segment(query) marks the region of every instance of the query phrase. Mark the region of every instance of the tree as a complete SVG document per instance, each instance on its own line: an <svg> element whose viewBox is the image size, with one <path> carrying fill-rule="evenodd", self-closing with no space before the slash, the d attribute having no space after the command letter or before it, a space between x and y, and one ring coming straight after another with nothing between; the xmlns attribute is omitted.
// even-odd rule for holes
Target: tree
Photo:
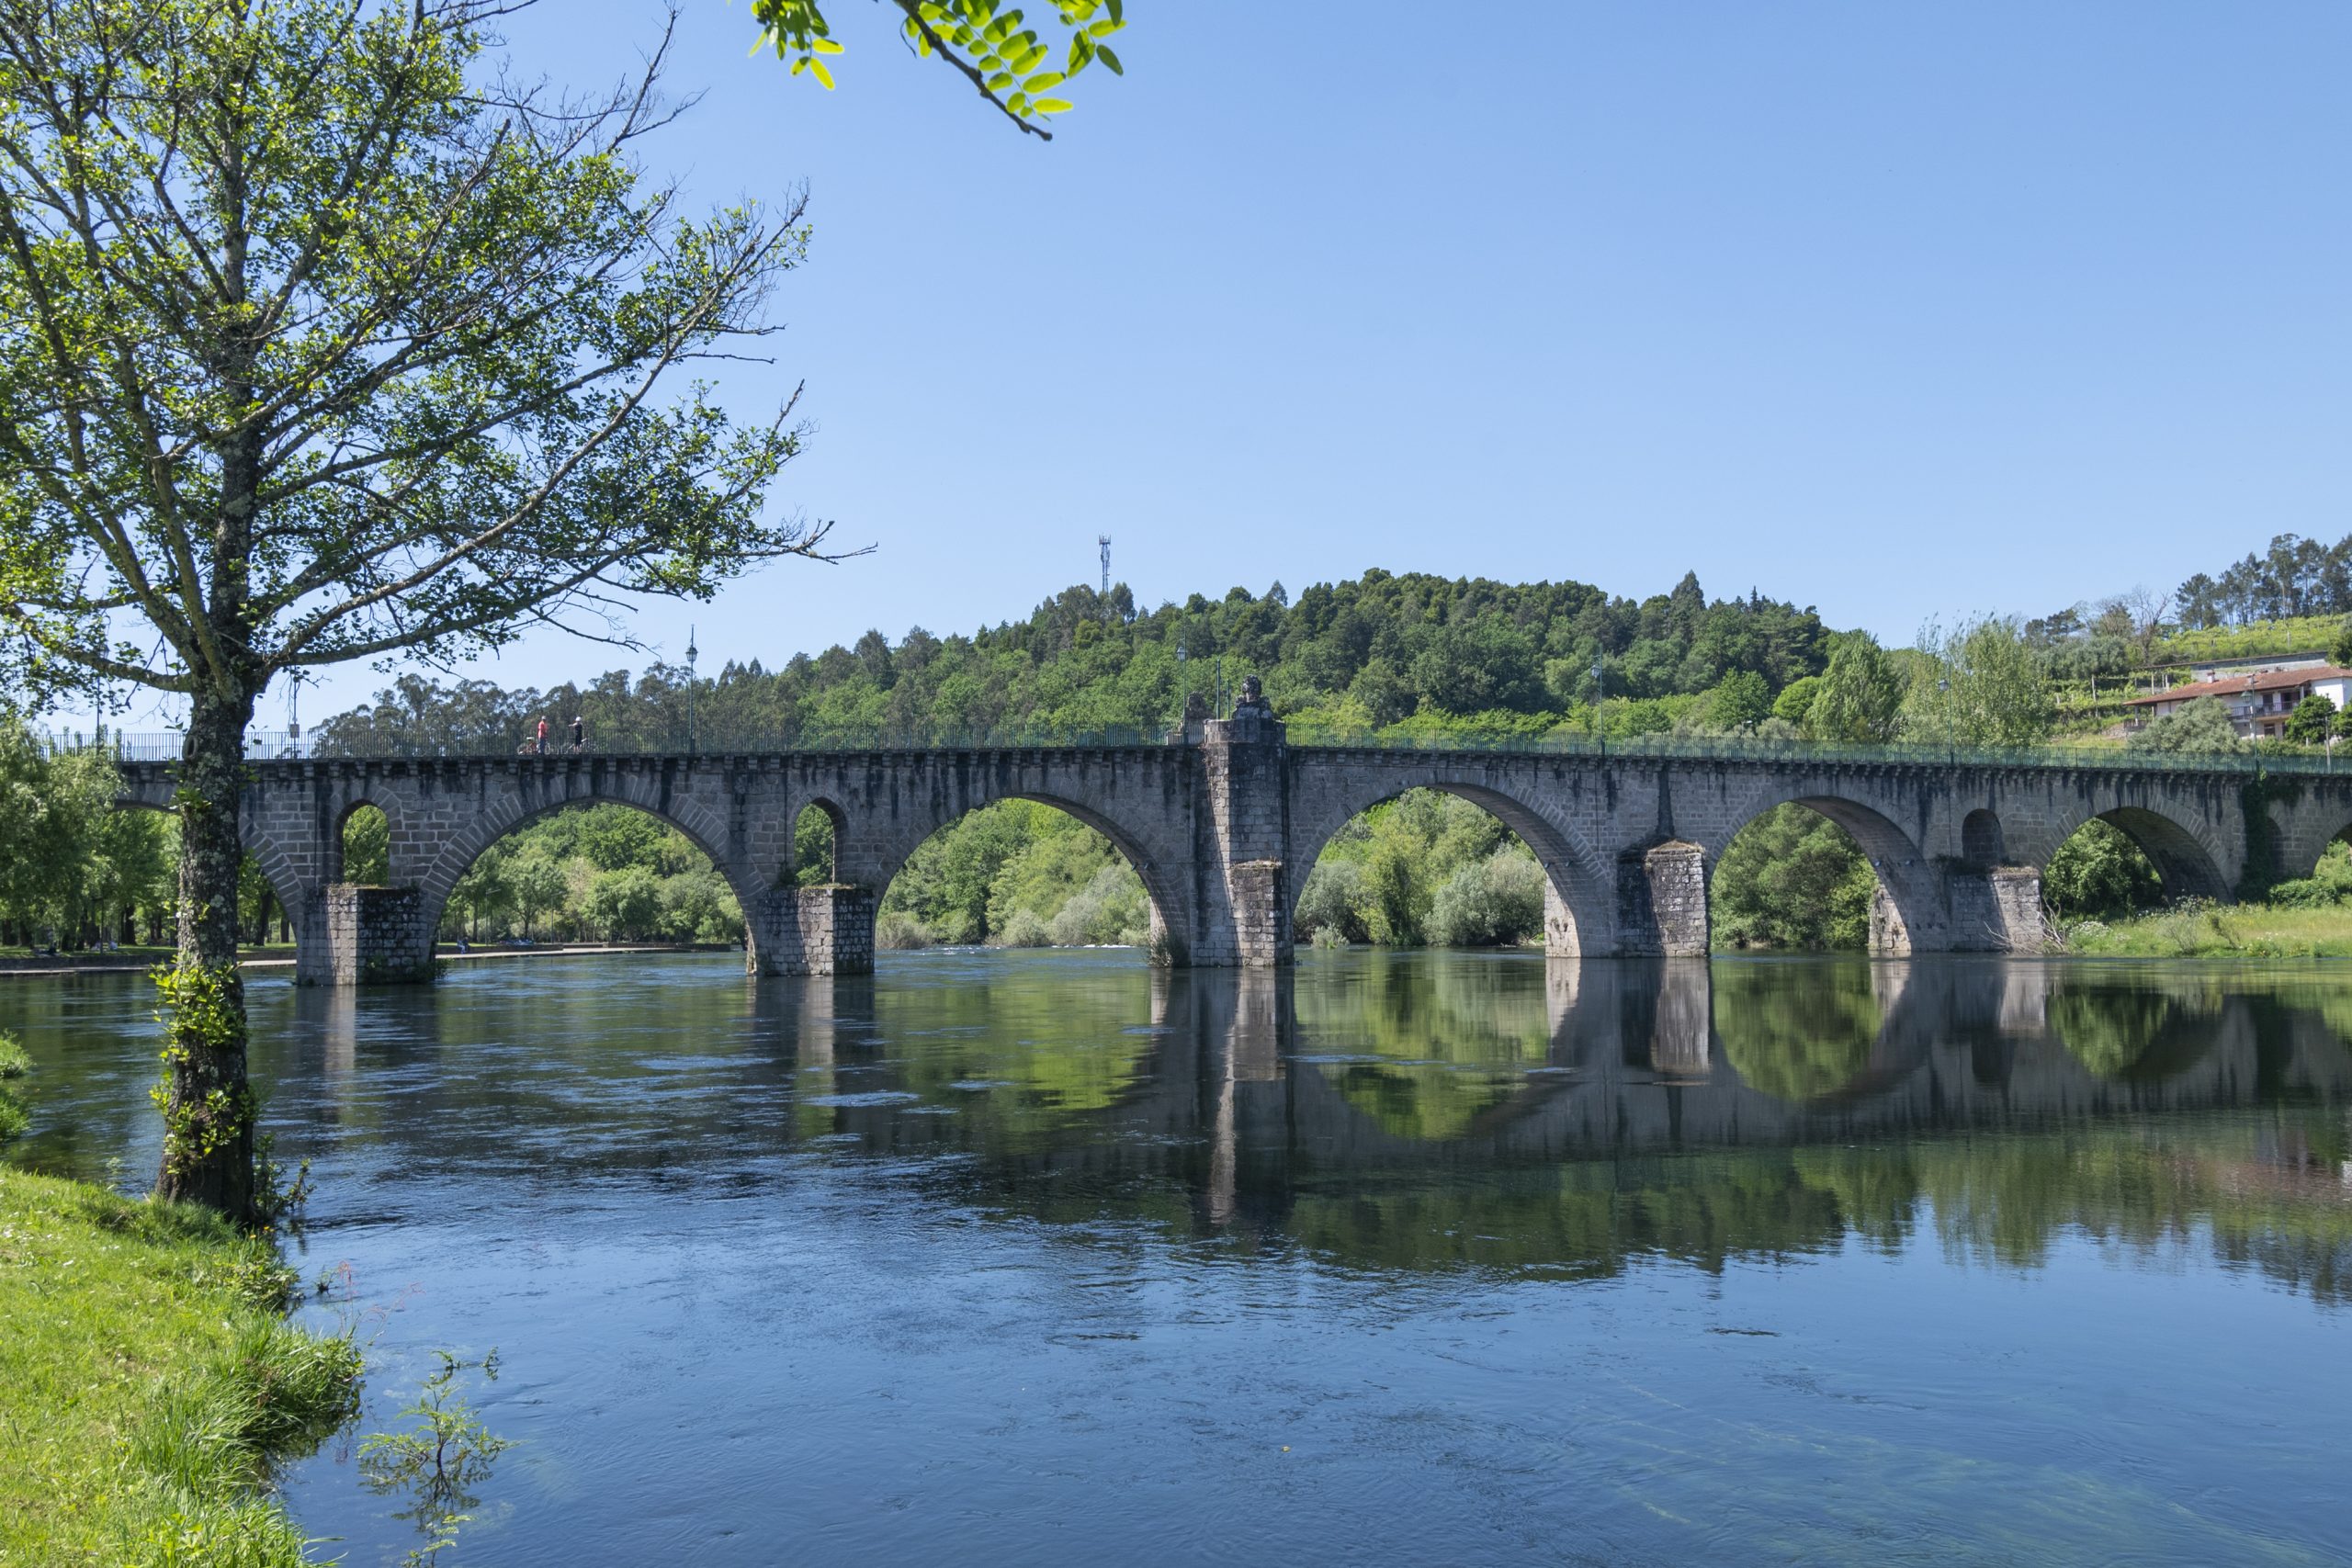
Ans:
<svg viewBox="0 0 2352 1568"><path fill-rule="evenodd" d="M2218 698L2208 696L2192 700L2175 712L2154 720L2129 739L2131 749L2187 753L2223 753L2243 750L2245 743L2238 735L2227 708Z"/></svg>
<svg viewBox="0 0 2352 1568"><path fill-rule="evenodd" d="M2336 708L2332 699L2323 694L2313 693L2301 699L2290 716L2284 727L2285 739L2296 744L2314 746L2324 745L2335 732Z"/></svg>
<svg viewBox="0 0 2352 1568"><path fill-rule="evenodd" d="M0 0L0 624L19 684L38 701L102 681L144 686L185 700L178 957L170 976L162 1194L253 1213L253 1117L234 932L243 734L269 680L311 666L403 654L443 664L549 625L626 639L616 594L702 595L757 561L820 552L826 527L763 516L763 491L799 444L787 404L772 422L739 430L696 384L672 394L676 377L763 335L766 299L806 243L798 202L775 216L745 204L694 220L631 164L638 143L672 117L656 94L662 52L609 100L562 104L510 83L483 61L500 0L426 0L379 8L321 0L233 7L190 0L84 6Z"/></svg>
<svg viewBox="0 0 2352 1568"><path fill-rule="evenodd" d="M1772 716L1801 728L1808 723L1812 707L1823 686L1822 677L1808 674L1790 682L1773 701Z"/></svg>
<svg viewBox="0 0 2352 1568"><path fill-rule="evenodd" d="M511 899L524 921L524 935L526 940L532 936L537 917L562 908L570 889L562 866L544 855L526 855L515 860L506 875Z"/></svg>
<svg viewBox="0 0 2352 1568"><path fill-rule="evenodd" d="M2352 668L2352 617L2347 617L2338 630L2332 645L2329 657L2332 664L2338 668Z"/></svg>
<svg viewBox="0 0 2352 1568"><path fill-rule="evenodd" d="M1124 66L1106 40L1125 26L1123 0L1049 0L1063 36L1044 40L1018 9L1005 7L997 0L889 0L901 16L901 35L920 56L939 58L966 77L978 91L1022 130L1048 141L1052 135L1036 121L1070 109L1069 100L1053 95L1098 59L1116 75ZM753 17L763 28L761 42L789 61L792 74L808 73L829 91L834 84L825 59L843 53L818 0L754 0Z"/></svg>
<svg viewBox="0 0 2352 1568"><path fill-rule="evenodd" d="M1933 625L1923 631L1918 647L1927 657L1918 663L1905 705L1905 726L1916 739L1931 743L1948 739L1970 747L2021 747L2036 745L2047 739L2056 717L2047 666L2013 619L1985 615L1947 632Z"/></svg>
<svg viewBox="0 0 2352 1568"><path fill-rule="evenodd" d="M1833 650L1818 691L1804 721L1813 736L1818 739L1876 742L1892 739L1906 686L1902 673L1887 652L1868 633L1853 632L1841 637Z"/></svg>
<svg viewBox="0 0 2352 1568"><path fill-rule="evenodd" d="M651 871L639 865L597 873L589 891L588 912L590 919L604 931L606 940L642 939L653 932L662 917L662 886Z"/></svg>

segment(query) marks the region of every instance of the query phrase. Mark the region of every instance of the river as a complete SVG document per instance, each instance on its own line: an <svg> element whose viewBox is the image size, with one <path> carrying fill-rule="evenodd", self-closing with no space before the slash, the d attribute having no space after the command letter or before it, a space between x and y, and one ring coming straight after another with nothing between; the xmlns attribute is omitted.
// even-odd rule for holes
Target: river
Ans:
<svg viewBox="0 0 2352 1568"><path fill-rule="evenodd" d="M328 1288L304 1313L370 1341L365 1432L395 1425L438 1348L499 1356L500 1377L467 1385L484 1423L508 1439L447 1564L1222 1562L2342 1562L2352 1560L2352 966L1816 959L1566 963L1521 954L1311 953L1285 976L1153 972L1132 952L887 954L873 978L750 984L725 955L556 958L456 966L436 987L349 993L254 981L255 1073L280 1154L311 1157L316 1190L294 1260ZM152 988L125 976L0 987L0 1020L34 1055L35 1123L17 1162L142 1189L157 1158ZM283 1478L295 1516L355 1565L395 1562L420 1540L404 1496L370 1490L345 1436Z"/></svg>

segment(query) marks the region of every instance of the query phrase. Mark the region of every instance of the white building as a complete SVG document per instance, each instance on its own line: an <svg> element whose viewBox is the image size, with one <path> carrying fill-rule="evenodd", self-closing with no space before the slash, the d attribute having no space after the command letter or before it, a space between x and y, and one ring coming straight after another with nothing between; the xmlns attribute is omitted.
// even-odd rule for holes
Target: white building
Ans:
<svg viewBox="0 0 2352 1568"><path fill-rule="evenodd" d="M2298 663L2293 666L2221 675L2134 698L2126 705L2135 711L2132 728L2177 712L2188 703L2207 696L2219 699L2228 710L2239 735L2254 738L2281 737L2287 719L2302 698L2314 694L2328 696L2340 713L2352 706L2352 671L2322 662Z"/></svg>

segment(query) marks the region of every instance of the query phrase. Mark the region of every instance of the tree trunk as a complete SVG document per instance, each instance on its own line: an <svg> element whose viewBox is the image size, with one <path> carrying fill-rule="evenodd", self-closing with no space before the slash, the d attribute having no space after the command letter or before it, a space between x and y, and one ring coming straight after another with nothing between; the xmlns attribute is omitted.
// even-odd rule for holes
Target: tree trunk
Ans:
<svg viewBox="0 0 2352 1568"><path fill-rule="evenodd" d="M243 734L252 712L252 697L232 702L209 690L195 696L184 747L179 788L181 836L176 962L166 987L171 1004L164 1096L165 1141L156 1192L162 1198L200 1203L244 1222L254 1219L254 1100L248 1085L245 1010L237 964L239 874L243 855L240 817Z"/></svg>

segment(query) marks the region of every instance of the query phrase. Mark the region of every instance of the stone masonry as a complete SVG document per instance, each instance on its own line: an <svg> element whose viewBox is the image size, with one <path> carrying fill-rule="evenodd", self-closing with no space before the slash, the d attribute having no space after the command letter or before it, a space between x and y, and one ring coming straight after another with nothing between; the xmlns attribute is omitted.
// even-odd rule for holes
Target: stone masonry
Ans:
<svg viewBox="0 0 2352 1568"><path fill-rule="evenodd" d="M1735 757L1657 758L1291 745L1252 679L1228 718L1189 717L1163 744L706 756L255 760L240 806L245 841L296 921L300 979L327 986L429 976L434 934L456 882L491 843L539 816L570 805L616 801L673 824L708 854L746 912L748 967L757 975L852 975L871 971L876 906L891 878L928 835L978 807L1011 797L1066 809L1118 845L1150 895L1153 958L1167 966L1274 967L1290 962L1293 913L1308 869L1329 837L1360 812L1414 786L1449 791L1492 811L1532 849L1545 873L1545 946L1553 955L1683 957L1709 950L1708 880L1733 836L1767 808L1795 802L1833 819L1857 839L1878 877L1871 942L1881 953L2034 951L2042 938L2039 870L2071 832L2096 817L2121 829L2149 854L2171 893L2226 900L2310 872L2327 842L2352 824L2352 776L2267 777L2165 767L2103 768ZM356 888L342 881L342 827L363 804L382 809L390 827L390 887ZM833 821L837 854L831 886L802 890L793 884L794 824L810 807ZM123 806L170 808L170 764L128 763Z"/></svg>

